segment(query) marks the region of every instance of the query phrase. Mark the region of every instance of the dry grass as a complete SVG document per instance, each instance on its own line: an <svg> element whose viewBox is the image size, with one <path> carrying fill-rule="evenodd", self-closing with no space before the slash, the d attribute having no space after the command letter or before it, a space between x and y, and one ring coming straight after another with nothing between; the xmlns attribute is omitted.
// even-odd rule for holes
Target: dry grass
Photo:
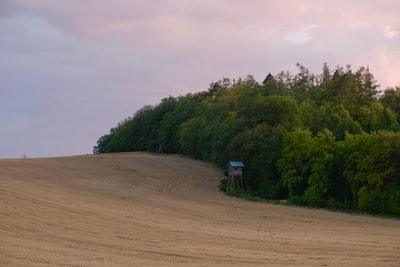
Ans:
<svg viewBox="0 0 400 267"><path fill-rule="evenodd" d="M250 202L225 196L216 189L222 173L209 165L178 156L137 153L38 159L0 160L0 266L400 266L400 221L267 204Z"/></svg>

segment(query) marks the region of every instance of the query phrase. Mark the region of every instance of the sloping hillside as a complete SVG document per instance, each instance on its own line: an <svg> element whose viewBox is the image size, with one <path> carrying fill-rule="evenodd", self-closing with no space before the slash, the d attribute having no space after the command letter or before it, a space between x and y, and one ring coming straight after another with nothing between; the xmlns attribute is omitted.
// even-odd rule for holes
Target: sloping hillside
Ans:
<svg viewBox="0 0 400 267"><path fill-rule="evenodd" d="M40 159L0 160L0 266L236 266L400 266L400 221L267 204L250 202L225 196L217 190L217 185L222 176L221 171L207 164L178 156L141 153L128 153Z"/></svg>

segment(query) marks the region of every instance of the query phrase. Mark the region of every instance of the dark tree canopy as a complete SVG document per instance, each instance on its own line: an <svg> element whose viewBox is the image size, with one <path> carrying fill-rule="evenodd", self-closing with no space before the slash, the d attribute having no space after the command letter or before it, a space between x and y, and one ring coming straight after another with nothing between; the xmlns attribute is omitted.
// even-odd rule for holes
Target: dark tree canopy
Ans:
<svg viewBox="0 0 400 267"><path fill-rule="evenodd" d="M98 139L94 152L101 153L144 150L157 152L162 148L163 153L180 153L199 159L211 162L223 168L229 160L235 159L245 162L245 193L259 198L276 199L287 199L297 204L346 209L355 209L365 212L400 215L400 88L389 88L383 92L378 91L379 86L368 68L361 67L355 71L349 66L330 69L327 64L323 65L322 74L313 74L303 66L297 63L298 73L282 72L274 76L269 72L262 83L257 82L252 75L234 80L227 78L212 83L207 91L184 96L164 98L157 106L145 106L131 117L122 121L107 134ZM227 188L222 186L225 191L240 193L237 188Z"/></svg>

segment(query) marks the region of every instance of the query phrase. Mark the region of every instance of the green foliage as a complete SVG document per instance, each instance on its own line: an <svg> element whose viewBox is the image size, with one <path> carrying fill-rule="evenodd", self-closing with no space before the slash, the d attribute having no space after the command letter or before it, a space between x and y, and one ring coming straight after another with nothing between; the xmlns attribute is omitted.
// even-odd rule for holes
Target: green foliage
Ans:
<svg viewBox="0 0 400 267"><path fill-rule="evenodd" d="M145 106L110 130L109 134L101 136L93 149L94 153L147 150L152 152L179 153L211 162L225 169L228 160L239 160L245 162L244 189L227 187L227 180L221 181L219 188L228 194L257 199L288 199L295 204L357 210L364 212L400 215L400 88L390 88L379 96L378 86L368 68L362 67L354 71L348 66L331 69L325 63L320 75L313 74L301 64L297 64L298 73L282 72L274 76L270 72L260 84L251 75L235 80L225 78L210 84L208 91L177 97L164 98L157 106Z"/></svg>
<svg viewBox="0 0 400 267"><path fill-rule="evenodd" d="M312 138L310 130L296 129L293 131L288 133L284 136L282 153L282 157L278 162L278 166L281 172L283 186L287 188L290 195L295 196L303 195L307 187L307 178L311 173L309 161L311 160L311 146Z"/></svg>
<svg viewBox="0 0 400 267"><path fill-rule="evenodd" d="M375 212L384 210L383 199L387 198L386 193L399 187L400 181L399 168L400 166L397 157L400 150L400 133L384 131L378 131L370 134L350 135L346 136L346 143L345 152L346 156L344 174L350 186L354 196L357 197L355 200L359 209L363 211ZM390 193L394 196L396 194Z"/></svg>
<svg viewBox="0 0 400 267"><path fill-rule="evenodd" d="M383 104L387 113L387 116L390 116L390 121L395 121L391 127L392 130L400 131L400 87L395 87L397 88L388 88L384 93L380 99L380 100Z"/></svg>
<svg viewBox="0 0 400 267"><path fill-rule="evenodd" d="M219 188L222 192L226 192L228 185L228 180L226 179L222 179L219 184L218 186Z"/></svg>
<svg viewBox="0 0 400 267"><path fill-rule="evenodd" d="M333 135L333 133L326 129L323 131L318 133L317 136L312 139L311 146L311 158L310 162L311 168L311 173L308 179L308 186L305 192L304 196L308 204L315 206L321 206L323 201L326 197L329 187L333 164L334 156L334 146L335 138Z"/></svg>

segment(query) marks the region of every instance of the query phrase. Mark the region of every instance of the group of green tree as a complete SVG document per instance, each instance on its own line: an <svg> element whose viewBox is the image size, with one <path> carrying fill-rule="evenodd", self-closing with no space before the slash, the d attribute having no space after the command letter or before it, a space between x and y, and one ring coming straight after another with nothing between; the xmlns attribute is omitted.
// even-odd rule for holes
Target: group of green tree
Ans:
<svg viewBox="0 0 400 267"><path fill-rule="evenodd" d="M184 154L199 159L211 162L225 169L228 160L239 160L245 163L245 186L242 190L248 195L266 199L288 199L293 203L310 206L346 209L372 213L400 215L400 87L388 88L381 92L377 83L368 68L361 67L355 71L349 66L330 69L325 63L320 74L314 74L298 63L298 74L282 72L274 76L269 73L261 84L251 76L234 80L226 78L211 84L209 90L184 96L164 98L157 106L145 106L110 130L110 133L99 138L94 149L95 153L146 151ZM229 188L230 192L240 189Z"/></svg>

